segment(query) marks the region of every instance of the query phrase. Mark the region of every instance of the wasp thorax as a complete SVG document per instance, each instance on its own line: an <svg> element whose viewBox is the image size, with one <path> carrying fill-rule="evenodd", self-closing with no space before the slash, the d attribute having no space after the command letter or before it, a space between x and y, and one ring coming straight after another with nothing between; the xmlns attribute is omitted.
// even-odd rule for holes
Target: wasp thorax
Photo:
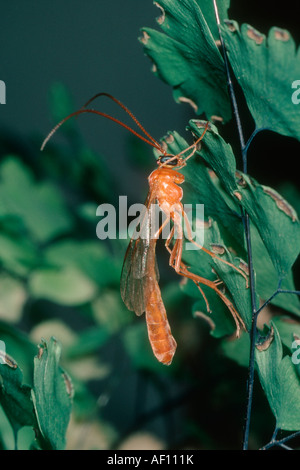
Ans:
<svg viewBox="0 0 300 470"><path fill-rule="evenodd" d="M167 155L162 155L158 158L157 163L160 164L166 164L172 166L177 166L178 164L178 158L171 154L165 154Z"/></svg>

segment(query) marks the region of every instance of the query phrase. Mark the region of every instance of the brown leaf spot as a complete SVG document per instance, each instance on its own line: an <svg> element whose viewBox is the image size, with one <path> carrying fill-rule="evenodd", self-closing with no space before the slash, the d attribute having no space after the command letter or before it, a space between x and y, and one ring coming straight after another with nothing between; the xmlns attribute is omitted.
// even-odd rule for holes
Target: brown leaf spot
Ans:
<svg viewBox="0 0 300 470"><path fill-rule="evenodd" d="M242 187L245 188L247 185L247 183L242 174L238 170L237 172L236 170L235 175L237 179L237 184Z"/></svg>
<svg viewBox="0 0 300 470"><path fill-rule="evenodd" d="M174 142L174 136L172 134L168 134L165 138L166 143L171 144Z"/></svg>
<svg viewBox="0 0 300 470"><path fill-rule="evenodd" d="M216 254L223 255L225 253L225 249L223 245L214 243L212 243L211 246L212 252Z"/></svg>
<svg viewBox="0 0 300 470"><path fill-rule="evenodd" d="M15 369L19 366L17 364L12 357L5 353L6 352L0 351L0 364L5 364L14 369Z"/></svg>
<svg viewBox="0 0 300 470"><path fill-rule="evenodd" d="M237 254L236 250L234 249L230 246L227 247L227 248L229 252L236 256Z"/></svg>
<svg viewBox="0 0 300 470"><path fill-rule="evenodd" d="M42 356L44 351L44 347L40 346L38 348L37 358L40 359L41 359Z"/></svg>
<svg viewBox="0 0 300 470"><path fill-rule="evenodd" d="M240 201L242 200L242 194L238 191L234 191L234 193L233 193L236 198Z"/></svg>
<svg viewBox="0 0 300 470"><path fill-rule="evenodd" d="M300 337L294 333L293 334L293 339L298 343L296 344L300 345Z"/></svg>
<svg viewBox="0 0 300 470"><path fill-rule="evenodd" d="M223 117L216 115L212 115L210 119L212 122L223 122Z"/></svg>
<svg viewBox="0 0 300 470"><path fill-rule="evenodd" d="M160 9L161 13L161 15L160 16L156 18L156 20L159 24L163 24L165 20L165 11L159 3L155 2L154 1L154 5Z"/></svg>
<svg viewBox="0 0 300 470"><path fill-rule="evenodd" d="M196 127L200 129L204 129L206 127L207 123L207 121L194 119L192 121L196 126ZM211 126L209 122L208 125L208 131L211 130Z"/></svg>
<svg viewBox="0 0 300 470"><path fill-rule="evenodd" d="M188 98L184 97L180 97L178 98L179 102L188 103L193 108L196 113L198 109L198 107L195 102Z"/></svg>
<svg viewBox="0 0 300 470"><path fill-rule="evenodd" d="M140 39L141 42L145 45L147 44L150 38L149 34L147 32L143 31L143 34L141 38Z"/></svg>
<svg viewBox="0 0 300 470"><path fill-rule="evenodd" d="M278 208L282 211L289 217L291 218L293 222L297 221L298 219L297 215L293 207L278 193L272 188L264 186L263 187L263 191L271 197L275 202Z"/></svg>
<svg viewBox="0 0 300 470"><path fill-rule="evenodd" d="M285 42L289 40L290 38L289 32L280 28L274 28L274 33L275 39L280 40Z"/></svg>
<svg viewBox="0 0 300 470"><path fill-rule="evenodd" d="M233 21L229 20L224 20L224 22L228 28L230 30L228 31L234 32L236 31L236 27Z"/></svg>
<svg viewBox="0 0 300 470"><path fill-rule="evenodd" d="M260 351L264 351L268 349L273 340L274 336L274 329L272 325L267 336L260 342L256 344L256 348Z"/></svg>
<svg viewBox="0 0 300 470"><path fill-rule="evenodd" d="M67 394L72 398L74 394L74 390L73 385L71 381L69 376L64 372L63 373L63 378L65 383Z"/></svg>
<svg viewBox="0 0 300 470"><path fill-rule="evenodd" d="M202 144L203 143L199 142L198 143L196 146L198 152L200 152L201 148L202 148Z"/></svg>
<svg viewBox="0 0 300 470"><path fill-rule="evenodd" d="M249 267L247 263L243 260L240 260L239 267L246 275L249 275Z"/></svg>
<svg viewBox="0 0 300 470"><path fill-rule="evenodd" d="M208 169L208 173L210 177L212 180L216 180L218 178L214 170L210 169Z"/></svg>
<svg viewBox="0 0 300 470"><path fill-rule="evenodd" d="M169 150L168 149L168 146L165 141L166 140L162 139L160 141L162 149L165 151Z"/></svg>
<svg viewBox="0 0 300 470"><path fill-rule="evenodd" d="M209 325L211 329L212 330L213 330L217 327L216 326L213 320L207 315L200 311L195 311L194 314L195 317L204 319Z"/></svg>
<svg viewBox="0 0 300 470"><path fill-rule="evenodd" d="M264 39L264 35L263 35L257 31L257 30L250 26L248 26L247 33L248 37L253 40L254 40L257 45L263 44L262 43Z"/></svg>

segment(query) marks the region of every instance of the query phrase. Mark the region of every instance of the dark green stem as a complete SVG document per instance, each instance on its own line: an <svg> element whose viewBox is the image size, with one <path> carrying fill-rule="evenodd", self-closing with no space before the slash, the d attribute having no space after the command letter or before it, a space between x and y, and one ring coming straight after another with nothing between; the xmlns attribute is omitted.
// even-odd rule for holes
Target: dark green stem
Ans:
<svg viewBox="0 0 300 470"><path fill-rule="evenodd" d="M296 437L299 437L300 435L300 431L298 431L287 436L286 437L279 440L276 439L278 431L278 430L276 427L271 440L271 441L260 449L261 450L265 450L269 449L273 447L279 446L287 450L292 450L292 448L285 445L286 442L291 440Z"/></svg>
<svg viewBox="0 0 300 470"><path fill-rule="evenodd" d="M255 355L255 346L257 334L257 323L255 285L255 278L253 264L252 249L251 240L250 221L248 213L243 209L242 215L244 223L244 227L248 257L249 277L251 297L252 315L252 319L250 335L250 356L248 372L247 391L247 396L246 415L243 442L243 449L248 450L249 434L253 397L254 377ZM247 153L249 145L245 143L241 121L232 81L227 53L224 41L221 32L220 22L216 0L213 0L216 18L223 55L229 93L237 126L241 149L243 165L243 172L247 174Z"/></svg>

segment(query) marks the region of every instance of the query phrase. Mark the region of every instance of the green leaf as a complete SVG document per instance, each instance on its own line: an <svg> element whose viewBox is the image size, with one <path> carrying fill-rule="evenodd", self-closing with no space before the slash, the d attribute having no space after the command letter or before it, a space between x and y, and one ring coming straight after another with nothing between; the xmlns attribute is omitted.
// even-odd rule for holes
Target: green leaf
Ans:
<svg viewBox="0 0 300 470"><path fill-rule="evenodd" d="M61 345L52 337L49 343L44 342L40 343L38 355L34 358L34 384L32 396L44 448L56 450L62 450L65 446L66 433L69 422L72 406L72 384L69 377L59 365L61 353Z"/></svg>
<svg viewBox="0 0 300 470"><path fill-rule="evenodd" d="M268 251L279 277L283 279L289 272L299 254L300 248L300 226L299 221L292 207L273 189L259 184L253 179L248 179L245 175L246 187L239 192L242 196L241 203L248 213L251 219L255 224Z"/></svg>
<svg viewBox="0 0 300 470"><path fill-rule="evenodd" d="M77 242L79 241L69 239L53 244L44 251L45 261L47 268L39 269L33 272L29 279L29 289L33 296L40 298L45 298L66 305L78 305L93 300L98 292L98 287L102 288L113 285L119 287L119 283L122 259L116 257L112 257L105 246L99 242L88 240Z"/></svg>
<svg viewBox="0 0 300 470"><path fill-rule="evenodd" d="M234 191L239 190L238 179L236 173L236 160L230 144L226 143L219 133L217 127L210 123L209 128L201 142L200 157L204 159L207 162L218 177L224 188L229 194L233 195ZM200 120L189 120L189 128L197 138L201 136L203 132L205 122Z"/></svg>
<svg viewBox="0 0 300 470"><path fill-rule="evenodd" d="M250 289L247 288L247 284L245 278L230 266L222 261L229 262L238 268L240 263L239 259L232 255L225 245L216 222L212 222L210 226L205 229L204 242L204 247L213 251L216 245L218 249L216 254L220 259L213 258L200 249L189 253L185 251L184 259L192 268L192 272L212 281L221 279L223 283L218 289L224 293L224 287L226 296L233 304L245 323L248 329L251 325L252 309L251 304ZM209 303L212 313L207 313L205 305L202 298L194 307L194 312L200 311L202 315L206 315L214 325L212 329L212 335L218 337L233 333L237 329L232 317L228 308L213 289L201 285ZM201 310L200 301L203 304Z"/></svg>
<svg viewBox="0 0 300 470"><path fill-rule="evenodd" d="M141 39L145 52L155 64L155 70L158 76L173 88L173 95L177 102L188 101L199 115L204 111L209 119L214 115L221 116L225 122L231 118L231 109L227 89L224 63L215 41L217 37L216 21L214 17L213 4L208 5L208 2L192 0L182 0L175 2L171 0L159 0L158 5L163 12L158 21L164 33L159 32L149 28L143 28L143 35ZM228 0L227 0L219 11L222 19L227 17Z"/></svg>
<svg viewBox="0 0 300 470"><path fill-rule="evenodd" d="M6 233L3 231L0 235L0 261L3 267L21 276L27 275L28 272L39 264L40 260L38 251L35 245L25 236L23 231L18 234L14 233Z"/></svg>
<svg viewBox="0 0 300 470"><path fill-rule="evenodd" d="M19 369L22 370L23 377L26 384L31 385L32 383L33 360L36 350L36 346L29 340L28 335L24 333L16 327L11 325L4 321L0 321L0 338L5 344L6 350L9 354L13 354L14 360L18 365Z"/></svg>
<svg viewBox="0 0 300 470"><path fill-rule="evenodd" d="M72 219L67 211L61 195L59 193L58 188L47 182L38 183L34 181L33 176L28 168L26 168L15 156L9 156L1 163L0 172L0 215L15 215L20 217L31 234L39 242L45 242L52 238L70 230L73 224Z"/></svg>
<svg viewBox="0 0 300 470"><path fill-rule="evenodd" d="M205 220L208 221L210 217L215 220L222 229L223 236L226 229L226 239L230 236L230 243L234 243L233 238L238 245L240 250L243 245L244 231L242 221L239 213L240 209L236 198L228 197L228 195L220 183L215 173L208 168L202 156L202 150L201 148L200 156L196 155L188 161L188 165L180 171L185 177L185 181L183 185L183 203L196 204L204 204ZM173 154L177 154L187 148L190 145L176 132L170 132L163 140L169 152ZM212 150L218 152L220 160L223 158L227 163L227 155L225 152L226 158L222 157L225 150L223 145L218 146ZM197 128L197 134L201 131ZM213 130L217 129L212 125Z"/></svg>
<svg viewBox="0 0 300 470"><path fill-rule="evenodd" d="M27 299L27 293L25 288L22 282L9 276L5 274L0 274L0 319L5 320L10 323L17 323L21 318L24 305Z"/></svg>
<svg viewBox="0 0 300 470"><path fill-rule="evenodd" d="M31 398L31 388L27 385L23 385L23 374L16 362L9 356L2 351L1 350L0 363L0 402L12 427L16 442L18 430L24 426L35 426L36 422L34 414L33 404Z"/></svg>
<svg viewBox="0 0 300 470"><path fill-rule="evenodd" d="M300 139L300 115L298 107L292 101L292 92L293 94L292 82L300 77L300 49L296 50L295 44L289 32L276 27L271 28L267 38L248 24L243 24L240 29L236 22L230 21L222 27L230 62L236 77L244 93L250 111L255 121L256 129L269 129L284 135Z"/></svg>
<svg viewBox="0 0 300 470"><path fill-rule="evenodd" d="M276 427L283 430L290 431L295 431L300 430L300 382L290 356L283 357L282 345L278 330L273 323L274 333L274 339L265 351L256 349L256 361L259 377L272 411L276 419Z"/></svg>
<svg viewBox="0 0 300 470"><path fill-rule="evenodd" d="M244 230L241 218L238 212L239 206L236 199L228 196L220 184L216 184L217 175L209 169L202 158L196 156L188 161L188 165L181 170L185 177L185 181L182 187L184 192L183 200L184 204L204 204L206 226L204 238L204 245L208 250L212 249L211 244L220 244L224 246L226 260L238 266L239 262L238 258L243 258L245 251L243 246L244 242ZM237 301L237 306L239 313L243 312L243 318L248 326L251 316L249 291L246 287L245 279L231 268L227 270L224 263L224 268L219 266L218 273L228 287L227 293L231 294L233 302ZM212 312L208 316L214 325L211 333L217 337L232 334L235 330L235 324L227 307L212 289L201 285L206 296ZM212 272L212 268L217 271L218 266L207 253L199 250L184 251L183 259L190 268L192 272L211 281L215 281L218 277ZM175 132L171 132L164 140L169 153L176 154L188 147L187 142ZM200 299L194 307L194 311L206 315L206 305L198 289L191 281L182 286L185 293L195 298ZM231 175L230 163L234 174L235 162L224 158L224 151L226 157L226 150L220 141L214 149L229 166L228 179L230 183ZM226 247L230 247L233 251L237 251L237 259L229 253ZM228 151L230 158L233 154ZM235 175L232 180L235 182Z"/></svg>
<svg viewBox="0 0 300 470"><path fill-rule="evenodd" d="M231 147L221 137L214 125L203 139L200 155L192 158L182 170L185 177L183 203L204 203L206 226L210 226L214 220L219 233L205 230L204 247L211 249L210 243L218 243L224 246L230 261L236 262L225 247L230 247L237 253L237 257L247 259L244 243L244 230L241 218L241 204L250 213L252 220L252 238L254 265L257 276L257 292L262 300L266 300L277 289L279 278L284 277L282 288L292 289L294 285L290 268L298 254L300 243L297 243L300 233L298 221L292 207L275 191L260 185L253 180L236 171L236 163ZM251 319L251 306L249 290L245 290L244 279L239 275L235 276L223 263L218 264L219 269L206 253L185 252L183 258L196 274L211 280L215 279L210 271L212 267L216 270L230 292L239 312L244 312L243 318L249 328ZM217 297L211 290L203 287L213 313L208 316L214 323L213 335L221 336L232 333L232 324L224 321L224 307ZM175 131L163 139L169 153L176 154L189 146ZM294 296L285 297L279 295L273 299L273 303L299 315L299 300ZM189 282L183 287L184 291L193 297L199 297L199 293L193 283ZM197 137L203 132L203 123L199 121L190 121L191 128ZM193 310L206 315L206 306L201 298ZM205 161L210 165L211 169L207 168ZM289 246L285 243L289 239ZM235 195L238 191L239 198ZM216 317L213 312L218 312Z"/></svg>
<svg viewBox="0 0 300 470"><path fill-rule="evenodd" d="M100 241L85 240L79 242L72 239L67 239L51 245L45 252L45 260L51 265L59 267L75 267L84 275L102 287L113 284L119 286L121 267L121 260L117 258L113 258L105 245Z"/></svg>
<svg viewBox="0 0 300 470"><path fill-rule="evenodd" d="M251 292L244 277L230 266L219 260L212 259L215 265L215 270L219 277L223 282L227 292L229 292L235 307L240 316L243 320L248 330L250 329L251 325L252 310L251 297ZM225 245L221 245L224 250L225 256L222 255L221 259L224 259L237 267L240 267L239 261L231 255ZM255 292L256 304L258 304L258 297Z"/></svg>
<svg viewBox="0 0 300 470"><path fill-rule="evenodd" d="M293 351L293 343L295 340L295 336L300 339L300 322L297 322L289 317L285 316L279 316L273 318L272 322L276 327L280 335L281 340L284 345L291 351Z"/></svg>
<svg viewBox="0 0 300 470"><path fill-rule="evenodd" d="M209 28L209 29L215 40L219 40L219 32L215 14L214 6L212 1L200 0L196 0L201 10ZM218 2L218 12L220 20L222 21L228 18L228 10L230 6L230 0L222 0L222 2Z"/></svg>
<svg viewBox="0 0 300 470"><path fill-rule="evenodd" d="M221 345L221 349L224 355L228 358L234 361L238 364L243 367L248 367L249 365L250 338L248 333L243 332L239 338L226 338L222 341Z"/></svg>
<svg viewBox="0 0 300 470"><path fill-rule="evenodd" d="M126 325L132 321L135 317L134 313L129 311L122 301L119 291L111 289L107 289L96 298L92 303L93 316L97 324L99 324L112 334L124 329Z"/></svg>
<svg viewBox="0 0 300 470"><path fill-rule="evenodd" d="M190 280L187 285L183 287L183 292L193 297L197 296L199 299L193 305L192 312L195 319L204 319L210 328L210 334L216 338L220 338L234 334L235 328L233 320L228 310L222 301L212 289L201 285L201 287L208 301L211 311L209 314L207 311L205 302L199 291L193 283Z"/></svg>
<svg viewBox="0 0 300 470"><path fill-rule="evenodd" d="M70 266L63 268L50 268L37 270L30 276L28 286L30 294L34 297L40 299L45 299L65 305L79 305L90 301L96 296L97 290L96 286L93 281L88 278L79 270L76 267Z"/></svg>
<svg viewBox="0 0 300 470"><path fill-rule="evenodd" d="M17 443L10 423L3 409L0 404L0 450L8 450L15 449Z"/></svg>
<svg viewBox="0 0 300 470"><path fill-rule="evenodd" d="M256 285L257 291L262 301L266 300L271 297L278 287L278 274L264 245L255 226L251 223L251 237L253 261L256 274ZM272 299L271 304L278 306L300 317L300 298L296 295L292 295L280 294ZM293 278L293 272L291 270L282 281L281 288L285 290L295 290L295 286Z"/></svg>
<svg viewBox="0 0 300 470"><path fill-rule="evenodd" d="M294 209L273 189L259 184L252 178L236 171L235 158L230 145L226 143L218 133L216 127L212 125L202 141L201 155L213 169L227 193L241 205L249 214L251 221L255 224L260 236L268 251L279 277L284 278L290 270L299 253L300 247L300 224ZM201 121L192 120L189 125L197 137L203 132L203 125Z"/></svg>

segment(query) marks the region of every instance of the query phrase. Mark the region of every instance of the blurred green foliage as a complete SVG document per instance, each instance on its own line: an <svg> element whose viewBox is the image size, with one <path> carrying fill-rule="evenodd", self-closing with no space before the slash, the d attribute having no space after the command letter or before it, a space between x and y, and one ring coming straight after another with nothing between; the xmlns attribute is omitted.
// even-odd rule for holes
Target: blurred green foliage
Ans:
<svg viewBox="0 0 300 470"><path fill-rule="evenodd" d="M118 191L101 158L86 147L82 141L75 122L60 129L68 145L56 145L54 139L50 141L43 153L37 153L43 138L33 141L33 158L37 155L34 165L22 155L3 155L0 164L0 182L1 204L0 212L1 238L0 258L1 262L0 337L7 349L0 366L1 388L1 405L8 419L7 426L0 429L2 448L40 448L44 449L81 448L107 448L124 438L121 424L112 422L109 415L110 395L114 396L125 378L123 369L128 373L142 377L147 370L147 381L165 397L165 386L159 385L165 373L165 368L154 359L149 343L144 322L138 322L123 304L119 291L120 273L127 244L127 240L99 241L96 236L96 207L102 202L115 201ZM54 84L50 94L53 119L59 119L71 111L71 99L66 89L60 84ZM177 282L166 286L166 307L179 312L186 303ZM95 428L97 439L80 440L80 428ZM178 387L177 373L187 374L174 364L168 371L167 376ZM135 141L129 145L130 157L134 159ZM135 412L127 424L129 430L134 420ZM14 433L7 438L9 422ZM71 421L66 445L66 429L71 417ZM9 355L16 367L9 367ZM135 150L138 155L141 150L139 144ZM184 322L192 321L191 315Z"/></svg>

